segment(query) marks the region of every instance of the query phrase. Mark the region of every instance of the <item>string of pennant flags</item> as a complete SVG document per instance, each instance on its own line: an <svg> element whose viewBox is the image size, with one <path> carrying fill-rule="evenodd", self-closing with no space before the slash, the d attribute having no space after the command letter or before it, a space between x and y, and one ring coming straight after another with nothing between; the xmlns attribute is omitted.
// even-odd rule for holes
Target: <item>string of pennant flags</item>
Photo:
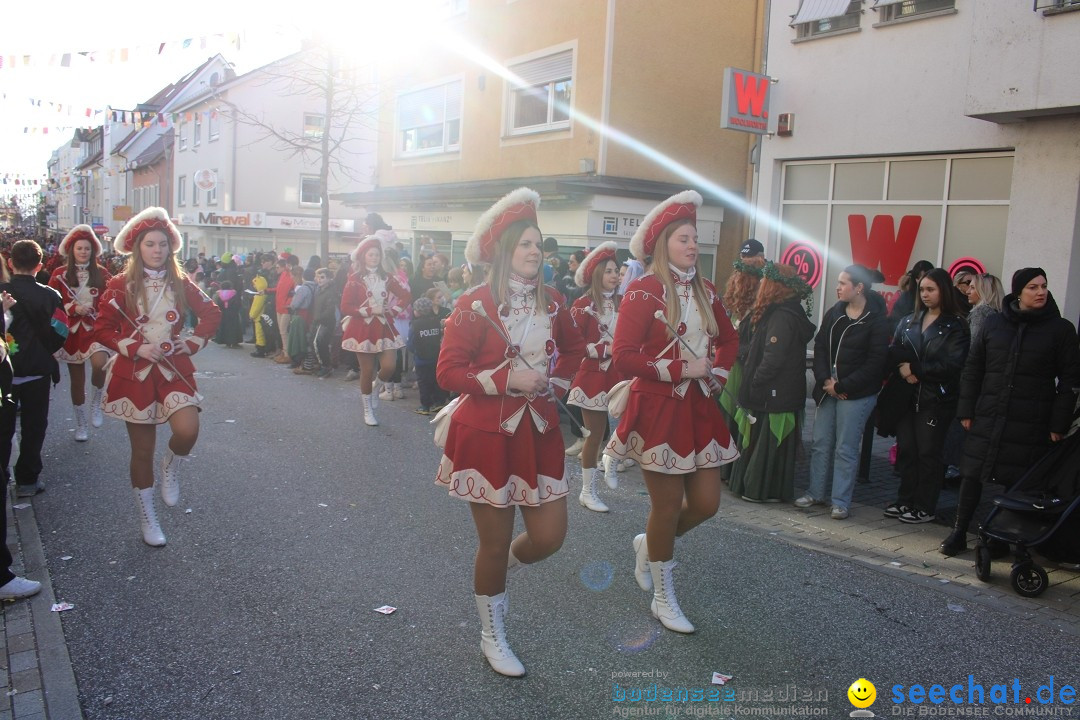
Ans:
<svg viewBox="0 0 1080 720"><path fill-rule="evenodd" d="M139 127L148 128L156 124L164 127L175 126L183 122L191 122L197 118L207 121L218 118L220 113L218 109L193 112L176 113L170 112L113 110L111 107L104 110L87 110L86 118L90 118L92 122L75 124L24 126L23 134L42 134L57 133L79 129L90 130L106 121L129 127Z"/></svg>
<svg viewBox="0 0 1080 720"><path fill-rule="evenodd" d="M108 64L123 63L154 56L158 56L171 52L193 49L205 50L212 47L230 47L240 50L242 34L235 32L228 32L134 46L95 50L47 53L13 54L0 51L0 72L26 67L56 67L63 68L82 67L98 64Z"/></svg>

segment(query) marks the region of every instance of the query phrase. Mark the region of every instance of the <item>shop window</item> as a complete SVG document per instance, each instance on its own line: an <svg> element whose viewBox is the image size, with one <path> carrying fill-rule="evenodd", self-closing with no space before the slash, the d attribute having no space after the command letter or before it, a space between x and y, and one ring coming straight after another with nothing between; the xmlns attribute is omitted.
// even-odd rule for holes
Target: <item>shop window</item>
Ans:
<svg viewBox="0 0 1080 720"><path fill-rule="evenodd" d="M886 166L885 162L874 162L872 163L838 163L835 168L834 189L833 198L840 201L861 200L880 200L883 192Z"/></svg>
<svg viewBox="0 0 1080 720"><path fill-rule="evenodd" d="M303 137L306 139L316 140L322 138L324 131L325 116L318 114L304 113L303 118Z"/></svg>
<svg viewBox="0 0 1080 720"><path fill-rule="evenodd" d="M397 155L402 156L427 155L460 150L460 132L462 109L462 82L458 80L399 95L397 102L397 126L398 130Z"/></svg>
<svg viewBox="0 0 1080 720"><path fill-rule="evenodd" d="M511 135L566 129L570 126L570 106L572 98L573 50L565 50L560 52L508 66L515 79L512 83L509 91L507 104L508 130Z"/></svg>
<svg viewBox="0 0 1080 720"><path fill-rule="evenodd" d="M889 184L887 199L893 201L911 201L940 200L944 195L946 160L917 160L915 161L894 161L890 163Z"/></svg>
<svg viewBox="0 0 1080 720"><path fill-rule="evenodd" d="M854 0L845 4L844 0L804 0L792 23L796 30L796 39L804 39L859 27L862 13L862 0Z"/></svg>
<svg viewBox="0 0 1080 720"><path fill-rule="evenodd" d="M808 165L789 165L786 170L784 181L784 199L790 201L827 200L829 196L829 184L830 164L810 164Z"/></svg>
<svg viewBox="0 0 1080 720"><path fill-rule="evenodd" d="M955 9L955 0L880 0L874 7L880 14L879 22L885 23L912 18L922 15Z"/></svg>
<svg viewBox="0 0 1080 720"><path fill-rule="evenodd" d="M1011 157L983 157L981 158L959 158L953 161L950 179L949 199L955 201L1008 200L1011 194L1011 180L1013 160Z"/></svg>
<svg viewBox="0 0 1080 720"><path fill-rule="evenodd" d="M321 206L321 198L319 176L301 176L300 181L300 206L313 206L317 207Z"/></svg>

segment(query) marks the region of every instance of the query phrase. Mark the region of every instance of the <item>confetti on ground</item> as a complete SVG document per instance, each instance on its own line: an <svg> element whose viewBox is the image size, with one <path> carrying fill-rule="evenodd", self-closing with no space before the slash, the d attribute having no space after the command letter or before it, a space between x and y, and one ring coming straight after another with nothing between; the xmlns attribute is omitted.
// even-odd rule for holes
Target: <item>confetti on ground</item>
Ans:
<svg viewBox="0 0 1080 720"><path fill-rule="evenodd" d="M328 507L328 505L324 503L319 503L318 506L321 507Z"/></svg>
<svg viewBox="0 0 1080 720"><path fill-rule="evenodd" d="M713 672L711 683L717 685L724 685L733 679L733 676L725 674L718 672Z"/></svg>
<svg viewBox="0 0 1080 720"><path fill-rule="evenodd" d="M951 581L948 579L944 579L944 578L939 580L940 583L945 584L949 583Z"/></svg>
<svg viewBox="0 0 1080 720"><path fill-rule="evenodd" d="M189 508L185 510L185 514L190 514L194 511L190 508Z"/></svg>
<svg viewBox="0 0 1080 720"><path fill-rule="evenodd" d="M889 563L891 564L890 565L898 567L902 567L902 563L897 561L893 561Z"/></svg>
<svg viewBox="0 0 1080 720"><path fill-rule="evenodd" d="M956 612L965 612L965 608L962 606L957 604L949 603L947 606L949 610Z"/></svg>
<svg viewBox="0 0 1080 720"><path fill-rule="evenodd" d="M375 612L378 612L382 614L387 615L394 613L398 608L386 605L376 608L375 608Z"/></svg>
<svg viewBox="0 0 1080 720"><path fill-rule="evenodd" d="M65 561L69 561L73 559L73 556L69 555L61 556L61 560Z"/></svg>
<svg viewBox="0 0 1080 720"><path fill-rule="evenodd" d="M227 419L223 422L232 424L237 422L237 420L233 419Z"/></svg>
<svg viewBox="0 0 1080 720"><path fill-rule="evenodd" d="M23 509L27 508L31 506L30 503L22 503L13 505L14 510L15 509Z"/></svg>
<svg viewBox="0 0 1080 720"><path fill-rule="evenodd" d="M51 611L56 612L60 612L74 609L76 607L74 605L68 602L60 602L52 605L51 607Z"/></svg>

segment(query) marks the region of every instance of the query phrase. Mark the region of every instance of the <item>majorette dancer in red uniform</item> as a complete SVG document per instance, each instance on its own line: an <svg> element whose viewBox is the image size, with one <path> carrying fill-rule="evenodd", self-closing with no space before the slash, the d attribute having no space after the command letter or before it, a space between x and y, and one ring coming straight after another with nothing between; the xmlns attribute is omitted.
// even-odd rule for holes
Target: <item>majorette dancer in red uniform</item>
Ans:
<svg viewBox="0 0 1080 720"><path fill-rule="evenodd" d="M735 460L739 454L711 394L719 392L736 355L738 339L712 283L697 275L698 241L695 214L703 199L696 191L684 191L657 205L644 219L630 242L631 253L640 260L652 257L651 272L630 285L622 301L612 352L617 371L634 378L621 422L604 452L614 458L634 458L642 468L651 503L646 532L634 538L636 580L643 590L654 590L650 612L671 630L687 633L695 631L676 601L672 576L674 539L717 513L721 492L720 466Z"/></svg>
<svg viewBox="0 0 1080 720"><path fill-rule="evenodd" d="M475 599L482 623L481 649L494 670L506 676L523 676L524 668L506 642L504 622L507 606L505 589L507 569L540 561L561 547L567 525L564 448L552 383L566 389L583 356L584 344L560 293L542 283L542 237L535 218L540 196L526 187L510 193L482 215L465 251L470 264L491 264L487 282L467 291L458 299L446 326L436 374L441 388L462 394L453 409L436 483L447 487L451 496L468 500L479 538L474 573ZM513 539L515 505L520 507L526 530ZM557 348L560 355L549 378L548 370Z"/></svg>
<svg viewBox="0 0 1080 720"><path fill-rule="evenodd" d="M96 428L103 424L101 404L105 376L104 367L109 355L100 344L92 344L95 324L99 310L99 301L112 275L97 262L103 247L90 225L80 224L73 228L60 243L58 253L66 262L53 271L48 284L60 292L68 318L69 334L64 346L56 355L59 360L68 364L71 386L70 391L76 424L74 439L80 442L88 441L89 433L85 406L86 390L85 360L91 360L91 383L94 389L91 400L91 424Z"/></svg>
<svg viewBox="0 0 1080 720"><path fill-rule="evenodd" d="M342 349L356 353L361 375L360 379L365 425L377 426L378 422L374 412L378 404L378 396L372 392L376 358L379 362L379 377L384 382L388 382L395 371L397 350L405 346L406 339L397 332L394 321L411 303L411 293L392 275L388 275L382 267L383 245L379 237L372 234L363 240L352 253L354 271L350 275L342 295L340 306L343 330Z"/></svg>
<svg viewBox="0 0 1080 720"><path fill-rule="evenodd" d="M581 407L585 427L591 432L584 442L581 455L582 485L579 501L585 508L598 512L607 512L608 508L596 494L595 471L607 420L608 391L623 378L612 364L611 350L617 315L618 301L615 292L619 284L618 266L615 261L617 245L609 240L592 250L578 267L574 278L578 287L588 288L587 292L573 303L571 312L586 344L586 354L572 384L567 403ZM607 463L606 482L613 490L619 481L612 463Z"/></svg>
<svg viewBox="0 0 1080 720"><path fill-rule="evenodd" d="M103 409L105 414L126 421L131 448L131 480L140 514L144 543L162 547L166 541L156 517L153 492L156 425L169 422L172 434L162 460L161 496L166 505L173 506L179 501L180 466L194 447L199 431L199 404L202 398L196 390L191 355L204 347L219 327L220 310L181 269L176 257L183 239L164 209L152 207L140 212L125 225L114 241L115 252L130 255L124 272L111 279L102 300L96 340L117 354L108 362ZM191 309L198 319L193 336L183 341L180 336L186 310Z"/></svg>

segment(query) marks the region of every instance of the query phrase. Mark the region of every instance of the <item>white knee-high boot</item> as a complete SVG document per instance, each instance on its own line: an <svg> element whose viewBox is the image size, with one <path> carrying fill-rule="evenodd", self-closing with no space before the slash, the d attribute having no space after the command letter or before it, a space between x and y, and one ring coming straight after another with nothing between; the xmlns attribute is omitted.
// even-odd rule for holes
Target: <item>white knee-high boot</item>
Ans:
<svg viewBox="0 0 1080 720"><path fill-rule="evenodd" d="M377 426L379 425L374 412L373 393L371 394L362 394L362 398L364 413L364 421L367 426Z"/></svg>
<svg viewBox="0 0 1080 720"><path fill-rule="evenodd" d="M651 612L665 627L676 632L685 633L693 633L695 628L682 612L675 595L672 572L676 564L672 559L667 561L649 563L654 587L654 596L651 603Z"/></svg>
<svg viewBox="0 0 1080 720"><path fill-rule="evenodd" d="M617 489L619 481L616 469L617 462L611 457L606 455L602 455L602 461L604 472L604 480L608 487L613 490Z"/></svg>
<svg viewBox="0 0 1080 720"><path fill-rule="evenodd" d="M640 588L645 591L651 591L653 588L653 581L649 566L648 551L646 535L643 533L636 536L633 541L633 546L635 553L635 578Z"/></svg>
<svg viewBox="0 0 1080 720"><path fill-rule="evenodd" d="M491 596L475 595L477 607L482 623L482 631L481 650L494 671L510 677L522 677L526 671L507 643L504 623L508 605L506 592Z"/></svg>
<svg viewBox="0 0 1080 720"><path fill-rule="evenodd" d="M159 525L154 504L154 492L152 487L144 489L134 488L136 503L140 513L141 527L144 542L151 546L159 547L166 545L166 539Z"/></svg>
<svg viewBox="0 0 1080 720"><path fill-rule="evenodd" d="M161 475L161 495L164 503L171 507L177 505L180 495L180 481L182 464L187 461L187 456L177 456L171 450L167 448L162 458Z"/></svg>
<svg viewBox="0 0 1080 720"><path fill-rule="evenodd" d="M104 417L102 408L103 392L103 388L94 387L91 398L91 425L95 428L100 428L103 424Z"/></svg>
<svg viewBox="0 0 1080 720"><path fill-rule="evenodd" d="M590 510L597 512L608 512L609 508L600 500L596 494L594 468L586 468L582 467L582 489L579 495L579 500L580 504Z"/></svg>
<svg viewBox="0 0 1080 720"><path fill-rule="evenodd" d="M75 441L80 442L86 442L89 438L88 432L89 432L86 414L84 405L73 405L74 416L76 423L76 427L74 437Z"/></svg>

